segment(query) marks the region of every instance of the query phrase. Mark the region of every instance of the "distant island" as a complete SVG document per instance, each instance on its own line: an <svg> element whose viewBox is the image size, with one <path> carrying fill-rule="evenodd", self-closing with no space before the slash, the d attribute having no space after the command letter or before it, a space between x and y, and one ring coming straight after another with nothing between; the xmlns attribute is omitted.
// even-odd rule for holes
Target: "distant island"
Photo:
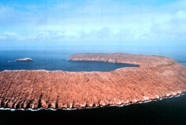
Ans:
<svg viewBox="0 0 186 125"><path fill-rule="evenodd" d="M25 57L25 58L16 59L15 61L18 62L30 62L34 60L29 57Z"/></svg>
<svg viewBox="0 0 186 125"><path fill-rule="evenodd" d="M99 61L117 63L122 63L137 64L141 67L120 68L113 71L107 72L101 72L97 71L89 72L79 72L57 71L35 70L7 70L0 72L0 107L2 108L21 109L19 108L28 109L28 108L35 109L43 108L47 109L49 108L58 109L56 108L65 109L73 109L90 108L106 106L118 106L125 105L153 100L158 100L165 97L169 97L179 95L186 92L186 67L178 63L172 59L167 57L159 56L151 55L153 56L145 55L136 55L120 53L93 53L95 54L87 53L82 54L75 54L69 57L69 60L74 61Z"/></svg>

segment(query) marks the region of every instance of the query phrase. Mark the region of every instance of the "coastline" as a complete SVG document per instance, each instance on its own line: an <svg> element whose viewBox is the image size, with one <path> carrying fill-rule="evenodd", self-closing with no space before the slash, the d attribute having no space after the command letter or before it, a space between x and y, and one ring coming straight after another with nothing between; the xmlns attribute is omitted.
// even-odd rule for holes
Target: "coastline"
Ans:
<svg viewBox="0 0 186 125"><path fill-rule="evenodd" d="M36 70L15 70L17 71L6 70L0 73L0 82L4 84L0 84L0 108L25 109L37 109L41 107L45 109L82 109L112 106L117 106L133 104L139 103L143 103L155 100L160 100L165 98L179 95L186 92L186 67L183 66L171 59L166 57L153 56L137 55L115 53L113 54L76 54L69 57L69 60L81 61L102 61L116 63L122 63L137 64L141 67L123 68L117 69L113 71L107 72L78 72L58 71ZM15 89L14 86L19 87Z"/></svg>
<svg viewBox="0 0 186 125"><path fill-rule="evenodd" d="M161 101L166 99L177 98L181 96L185 95L186 91L185 92L175 95L171 95L167 97L166 96L158 99L147 100L142 102L131 103L118 105L108 105L106 106L92 107L76 108L55 108L57 109L51 108L43 108L43 107L36 109L29 108L27 109L21 108L21 109L5 108L0 108L0 110L9 111L30 111L34 112L46 110L44 111L50 111L65 110L72 111L76 110L80 110L93 109L105 107L123 107L132 105L137 104L141 104L148 103L156 101Z"/></svg>

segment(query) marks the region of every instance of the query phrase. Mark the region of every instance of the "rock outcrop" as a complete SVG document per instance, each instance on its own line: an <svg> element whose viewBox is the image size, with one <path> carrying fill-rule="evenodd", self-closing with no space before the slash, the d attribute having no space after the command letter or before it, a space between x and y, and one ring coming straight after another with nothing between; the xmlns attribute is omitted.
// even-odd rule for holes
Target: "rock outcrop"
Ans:
<svg viewBox="0 0 186 125"><path fill-rule="evenodd" d="M76 54L69 57L69 60L78 61L100 61L118 63L124 63L137 64L141 67L120 68L110 72L77 72L57 71L35 70L14 70L16 71L6 70L0 73L0 107L5 108L16 108L14 109L23 108L25 109L30 108L34 109L43 108L54 108L70 109L75 108L80 109L80 108L105 106L114 105L126 105L132 103L142 102L172 96L178 95L182 93L186 92L186 67L178 63L170 58L157 56L135 55L126 54L118 53L112 54Z"/></svg>
<svg viewBox="0 0 186 125"><path fill-rule="evenodd" d="M34 60L29 57L25 57L25 58L16 59L15 61L18 62L30 62Z"/></svg>

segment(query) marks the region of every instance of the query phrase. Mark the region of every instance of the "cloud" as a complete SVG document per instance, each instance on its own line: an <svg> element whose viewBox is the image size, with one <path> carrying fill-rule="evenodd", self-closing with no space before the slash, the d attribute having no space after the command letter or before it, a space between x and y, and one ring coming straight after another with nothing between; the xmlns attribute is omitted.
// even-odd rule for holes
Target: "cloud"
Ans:
<svg viewBox="0 0 186 125"><path fill-rule="evenodd" d="M96 44L105 43L103 44L118 43L134 42L140 44L146 42L164 42L175 41L184 42L186 39L186 0L181 0L164 4L155 5L135 2L135 5L128 2L119 0L115 1L111 0L104 0L101 2L97 0L94 1L86 0L82 2L74 1L64 1L60 3L51 5L46 4L16 5L0 5L0 39L14 40L27 41L31 41L33 44L38 41L48 43L56 42L60 43L68 42L72 44L76 42L83 43L89 43L93 42Z"/></svg>
<svg viewBox="0 0 186 125"><path fill-rule="evenodd" d="M19 35L14 32L2 32L4 33L0 34L0 39L5 39L3 40L8 39L16 39L20 40L21 38Z"/></svg>

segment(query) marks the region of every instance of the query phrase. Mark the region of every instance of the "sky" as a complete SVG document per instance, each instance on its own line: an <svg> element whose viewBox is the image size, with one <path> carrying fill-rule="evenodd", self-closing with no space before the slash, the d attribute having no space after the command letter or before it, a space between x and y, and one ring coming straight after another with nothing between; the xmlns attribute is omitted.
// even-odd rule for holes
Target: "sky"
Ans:
<svg viewBox="0 0 186 125"><path fill-rule="evenodd" d="M51 0L0 0L0 50L9 49L23 49L44 48L49 49L54 48L58 48L66 46L99 46L97 47L106 46L117 46L122 47L130 46L134 47L139 46L163 46L172 45L168 47L178 46L182 47L186 47L186 0Z"/></svg>

